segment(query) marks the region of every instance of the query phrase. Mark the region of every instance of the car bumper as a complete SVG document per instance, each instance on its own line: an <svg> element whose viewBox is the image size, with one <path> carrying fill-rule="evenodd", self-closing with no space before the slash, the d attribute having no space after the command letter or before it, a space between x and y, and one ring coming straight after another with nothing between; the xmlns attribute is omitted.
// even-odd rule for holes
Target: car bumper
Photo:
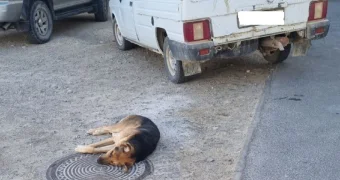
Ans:
<svg viewBox="0 0 340 180"><path fill-rule="evenodd" d="M307 23L306 38L310 40L314 40L326 37L329 31L330 23L328 19L324 20L312 22Z"/></svg>
<svg viewBox="0 0 340 180"><path fill-rule="evenodd" d="M242 43L237 45L238 44L228 45L229 44L223 45L215 46L213 42L211 41L198 44L188 44L170 40L169 43L170 48L174 57L179 60L203 61L214 59L220 59L240 56L249 54L257 50L258 48L258 39L253 39L255 40L243 41ZM208 53L203 55L199 52L203 50Z"/></svg>
<svg viewBox="0 0 340 180"><path fill-rule="evenodd" d="M236 46L224 45L215 46L214 42L210 41L197 44L188 44L170 40L169 43L170 48L174 57L179 60L204 61L214 59L235 57L249 54L259 49L259 43L258 39L254 39L252 40L244 41L240 44ZM329 30L330 24L329 20L323 20L319 21L311 22L307 23L306 31L306 40L314 40L326 37ZM202 56L200 50L207 50L210 52Z"/></svg>
<svg viewBox="0 0 340 180"><path fill-rule="evenodd" d="M9 22L16 22L20 20L20 17L22 9L22 1L1 1L0 4L0 23Z"/></svg>

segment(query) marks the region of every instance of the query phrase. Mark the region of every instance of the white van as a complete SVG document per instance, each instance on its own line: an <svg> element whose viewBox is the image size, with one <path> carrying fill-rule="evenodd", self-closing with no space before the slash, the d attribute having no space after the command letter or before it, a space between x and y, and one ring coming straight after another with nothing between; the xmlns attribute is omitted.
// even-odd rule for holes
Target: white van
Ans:
<svg viewBox="0 0 340 180"><path fill-rule="evenodd" d="M113 30L117 45L122 50L127 50L139 45L163 55L169 80L175 83L182 83L190 76L201 72L200 63L208 60L240 56L259 50L267 61L271 63L278 63L287 59L292 48L292 56L301 56L306 54L312 40L322 38L327 35L330 24L327 17L328 0L111 0L110 4L113 20Z"/></svg>

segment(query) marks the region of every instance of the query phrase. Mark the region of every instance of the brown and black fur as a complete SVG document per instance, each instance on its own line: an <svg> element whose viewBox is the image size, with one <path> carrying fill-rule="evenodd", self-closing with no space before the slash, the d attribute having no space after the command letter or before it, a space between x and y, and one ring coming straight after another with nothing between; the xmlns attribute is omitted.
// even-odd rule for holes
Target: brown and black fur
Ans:
<svg viewBox="0 0 340 180"><path fill-rule="evenodd" d="M159 130L155 124L149 119L145 117L137 115L132 115L126 117L114 125L101 127L94 129L89 130L88 133L92 135L97 135L112 134L112 137L96 143L85 146L79 146L74 150L81 153L106 153L98 158L97 162L101 164L121 166L127 171L128 169L136 163L143 160L148 156L153 153L157 145L160 138L160 134Z"/></svg>

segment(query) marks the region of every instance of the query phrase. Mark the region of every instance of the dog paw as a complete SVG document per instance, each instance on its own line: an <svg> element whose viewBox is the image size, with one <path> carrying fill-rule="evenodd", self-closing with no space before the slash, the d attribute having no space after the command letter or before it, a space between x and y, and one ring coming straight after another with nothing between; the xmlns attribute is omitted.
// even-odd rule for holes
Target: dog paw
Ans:
<svg viewBox="0 0 340 180"><path fill-rule="evenodd" d="M96 130L95 129L91 129L87 131L87 135L88 134L92 135Z"/></svg>
<svg viewBox="0 0 340 180"><path fill-rule="evenodd" d="M88 132L88 134L96 136L96 135L100 135L105 134L105 131L104 131L100 129L90 129Z"/></svg>
<svg viewBox="0 0 340 180"><path fill-rule="evenodd" d="M80 145L76 147L75 150L76 152L83 153L93 153L94 152L94 148L90 146L82 146Z"/></svg>

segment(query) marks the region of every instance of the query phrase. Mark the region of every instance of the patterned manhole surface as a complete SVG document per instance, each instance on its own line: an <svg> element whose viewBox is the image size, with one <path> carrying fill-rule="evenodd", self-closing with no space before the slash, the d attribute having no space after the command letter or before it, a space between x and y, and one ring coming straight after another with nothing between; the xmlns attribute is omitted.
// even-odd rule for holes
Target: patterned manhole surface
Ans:
<svg viewBox="0 0 340 180"><path fill-rule="evenodd" d="M48 169L46 174L47 180L101 180L140 180L149 175L150 175L153 170L152 164L149 160L145 160L141 162L135 164L128 172L124 172L123 168L115 166L111 166L101 165L97 163L97 159L100 155L80 154L72 154L61 159L53 163Z"/></svg>

